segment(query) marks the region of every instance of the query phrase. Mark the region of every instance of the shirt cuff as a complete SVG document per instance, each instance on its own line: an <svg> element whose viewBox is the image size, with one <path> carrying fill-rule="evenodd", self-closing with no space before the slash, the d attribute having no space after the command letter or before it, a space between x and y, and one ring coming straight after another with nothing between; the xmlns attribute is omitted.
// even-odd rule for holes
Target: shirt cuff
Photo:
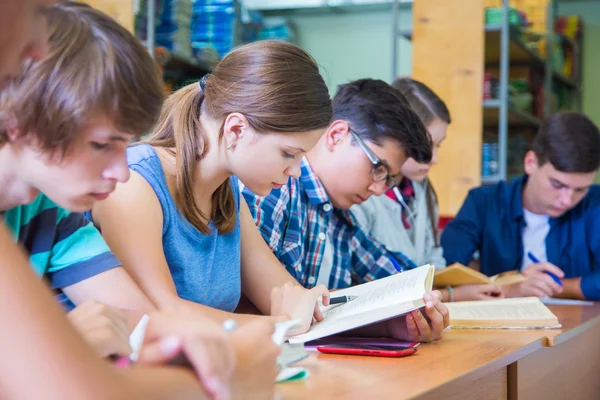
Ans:
<svg viewBox="0 0 600 400"><path fill-rule="evenodd" d="M600 299L599 293L600 293L599 287L600 275L595 274L593 275L589 275L581 278L580 285L581 290L584 296L587 300L595 301Z"/></svg>
<svg viewBox="0 0 600 400"><path fill-rule="evenodd" d="M121 266L121 264L111 251L106 253L100 254L82 262L75 263L65 268L50 274L51 286L54 289L60 289L77 283L114 268Z"/></svg>

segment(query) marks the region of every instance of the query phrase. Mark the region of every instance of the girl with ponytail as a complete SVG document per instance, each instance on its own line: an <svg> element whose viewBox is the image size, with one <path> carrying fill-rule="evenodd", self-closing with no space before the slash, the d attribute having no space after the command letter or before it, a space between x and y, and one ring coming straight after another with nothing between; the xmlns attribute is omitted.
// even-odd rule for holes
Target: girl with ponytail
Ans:
<svg viewBox="0 0 600 400"><path fill-rule="evenodd" d="M262 41L242 46L229 53L208 76L177 91L167 99L156 127L148 139L129 148L127 157L132 179L122 185L105 201L97 202L91 214L112 250L158 308L178 308L195 309L221 322L232 317L240 323L256 318L268 318L275 321L287 318L302 319L302 330L307 330L314 317L322 319L315 302L319 296L328 301L328 292L323 286L308 291L298 286L293 278L279 263L262 238L238 189L238 179L255 192L263 196L287 182L288 177L300 175L300 160L316 143L329 124L332 116L332 108L327 87L314 60L305 52L294 45L275 41ZM243 293L266 317L233 313Z"/></svg>

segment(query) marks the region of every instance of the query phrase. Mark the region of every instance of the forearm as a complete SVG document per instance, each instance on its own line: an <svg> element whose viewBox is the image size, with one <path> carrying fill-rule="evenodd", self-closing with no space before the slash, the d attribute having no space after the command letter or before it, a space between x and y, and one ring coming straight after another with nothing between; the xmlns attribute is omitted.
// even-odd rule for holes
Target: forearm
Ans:
<svg viewBox="0 0 600 400"><path fill-rule="evenodd" d="M71 325L49 291L34 273L22 251L14 244L11 236L2 224L0 232L0 313L3 317L3 325L4 329L0 329L0 352L3 360L0 364L0 398L5 399L40 398L50 399L77 398L94 399L121 399L140 398L135 387L124 380L89 348ZM35 385L31 384L31 376L35 377Z"/></svg>
<svg viewBox="0 0 600 400"><path fill-rule="evenodd" d="M288 272L284 266L280 264L276 257L271 252L264 257L263 263L257 262L253 265L263 267L262 271L255 270L251 267L246 269L242 266L242 291L262 314L269 315L271 311L271 293L274 288L288 283L299 284Z"/></svg>
<svg viewBox="0 0 600 400"><path fill-rule="evenodd" d="M242 325L258 319L265 319L272 320L272 322L280 322L282 318L272 317L268 315L244 314L232 313L189 301L177 297L159 305L159 310L187 314L199 314L216 322L221 323L229 319L235 320L238 324Z"/></svg>
<svg viewBox="0 0 600 400"><path fill-rule="evenodd" d="M586 299L581 289L581 277L576 278L568 278L562 280L563 286L563 292L557 295L556 297L580 300L584 300Z"/></svg>
<svg viewBox="0 0 600 400"><path fill-rule="evenodd" d="M140 392L137 398L141 399L158 400L168 400L175 399L179 400L190 399L199 400L212 398L204 391L193 371L179 367L156 367L152 368L142 367L135 367L130 370L122 372L127 383L135 388Z"/></svg>

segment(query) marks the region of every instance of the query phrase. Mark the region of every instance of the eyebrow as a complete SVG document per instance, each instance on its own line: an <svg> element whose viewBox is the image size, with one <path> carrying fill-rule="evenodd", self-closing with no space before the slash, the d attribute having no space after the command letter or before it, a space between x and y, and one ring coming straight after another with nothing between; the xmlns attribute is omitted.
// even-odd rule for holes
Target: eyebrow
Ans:
<svg viewBox="0 0 600 400"><path fill-rule="evenodd" d="M307 151L299 147L291 146L290 145L286 145L286 147L289 147L287 148L298 150L298 151L306 153Z"/></svg>
<svg viewBox="0 0 600 400"><path fill-rule="evenodd" d="M110 135L109 140L112 141L129 142L131 140L122 136L118 136L114 135L115 136L111 136Z"/></svg>
<svg viewBox="0 0 600 400"><path fill-rule="evenodd" d="M571 189L576 190L584 190L588 189L593 185L590 185L582 187L571 187L562 182L561 181L554 178L550 178L550 180L561 186Z"/></svg>

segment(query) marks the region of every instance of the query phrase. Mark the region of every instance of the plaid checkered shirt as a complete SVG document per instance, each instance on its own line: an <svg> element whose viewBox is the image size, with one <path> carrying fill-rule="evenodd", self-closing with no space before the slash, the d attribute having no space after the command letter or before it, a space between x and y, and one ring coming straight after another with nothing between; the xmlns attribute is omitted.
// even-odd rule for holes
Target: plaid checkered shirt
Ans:
<svg viewBox="0 0 600 400"><path fill-rule="evenodd" d="M305 158L301 162L301 176L297 178L290 178L287 185L272 191L267 197L260 197L251 192L240 182L240 186L255 221L264 239L279 260L299 283L308 288L314 287L318 279L320 266L324 256L326 240L330 240L333 251L332 265L328 288L333 289L343 288L385 277L417 266L402 253L388 251L384 246L358 227L349 211L334 208L322 184Z"/></svg>

